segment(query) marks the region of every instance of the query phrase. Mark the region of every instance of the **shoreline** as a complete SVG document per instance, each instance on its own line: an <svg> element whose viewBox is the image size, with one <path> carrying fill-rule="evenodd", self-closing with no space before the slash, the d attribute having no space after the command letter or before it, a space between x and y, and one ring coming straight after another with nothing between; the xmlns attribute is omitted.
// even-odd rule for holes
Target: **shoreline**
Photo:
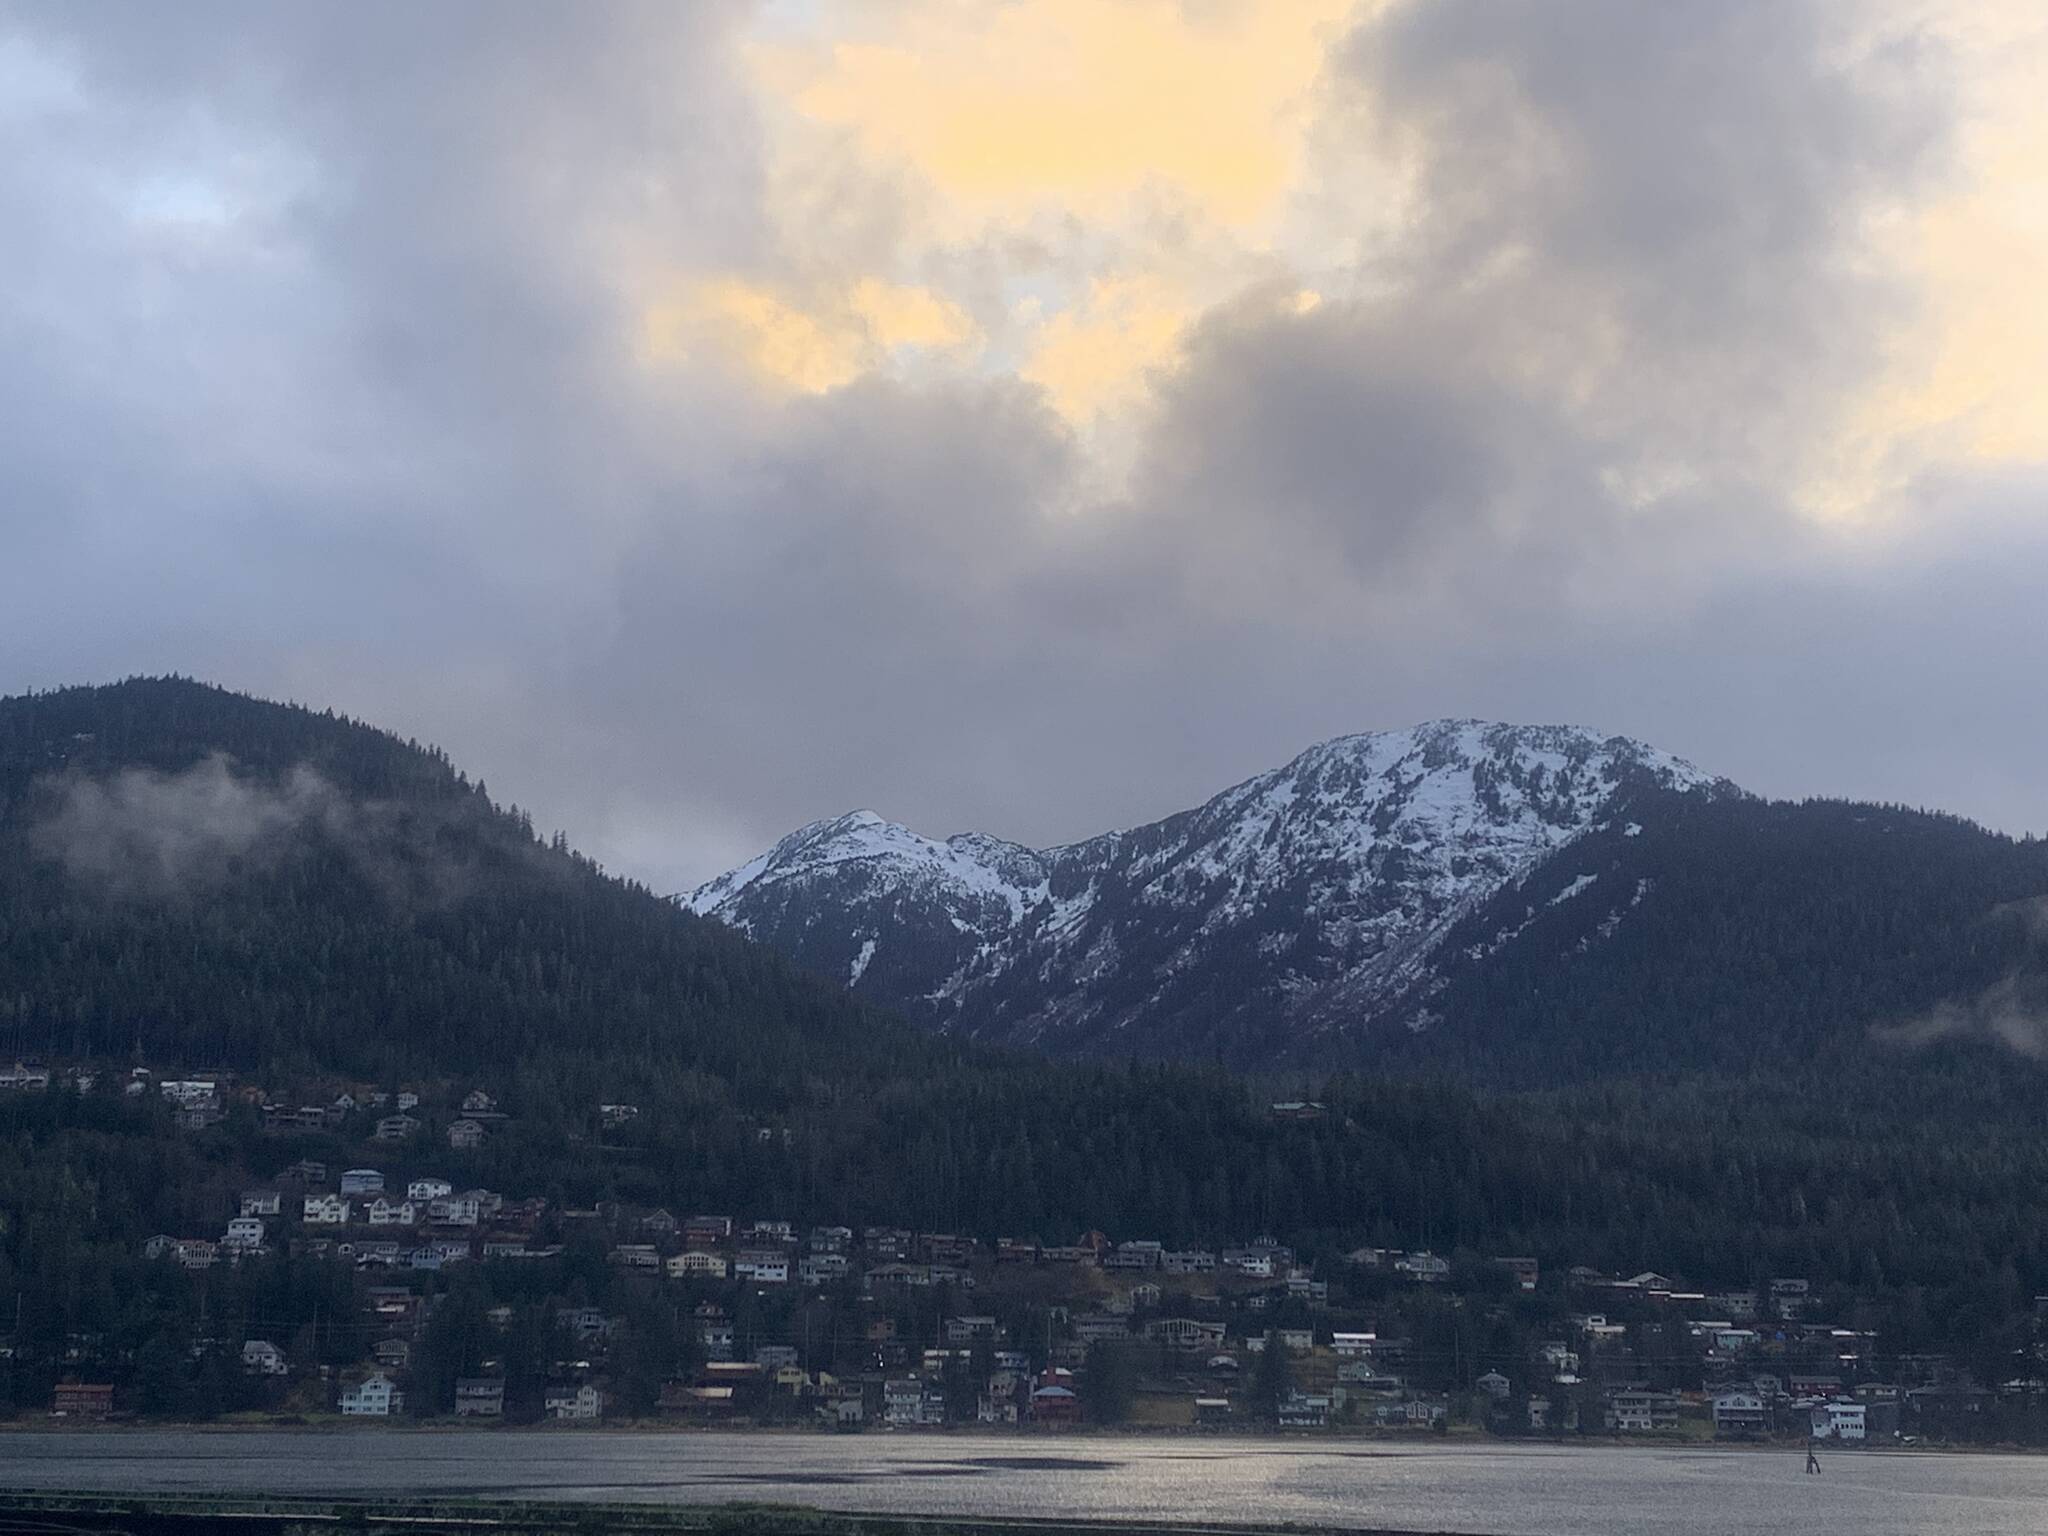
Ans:
<svg viewBox="0 0 2048 1536"><path fill-rule="evenodd" d="M1371 1448L1480 1455L1533 1451L1610 1450L1634 1453L1683 1452L1737 1455L1805 1455L1808 1440L1748 1441L1642 1436L1497 1437L1475 1430L1460 1433L1304 1432L1262 1427L1218 1431L1151 1426L1087 1426L1041 1431L991 1426L843 1431L806 1426L756 1426L681 1424L658 1421L497 1423L449 1420L380 1422L337 1416L246 1422L160 1420L81 1423L0 1420L0 1437L47 1434L81 1439L170 1433L213 1436L516 1437L569 1436L782 1439L839 1443L880 1442L894 1445L992 1443L1051 1451L1121 1440L1194 1445L1284 1447L1307 1453ZM1813 1447L1821 1456L1947 1457L2048 1455L2048 1447L1996 1444L1818 1442Z"/></svg>

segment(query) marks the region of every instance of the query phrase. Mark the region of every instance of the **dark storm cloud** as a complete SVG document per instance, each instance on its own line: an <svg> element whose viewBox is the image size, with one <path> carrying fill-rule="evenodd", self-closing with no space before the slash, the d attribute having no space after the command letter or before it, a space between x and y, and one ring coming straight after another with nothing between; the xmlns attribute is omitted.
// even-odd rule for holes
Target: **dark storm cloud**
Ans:
<svg viewBox="0 0 2048 1536"><path fill-rule="evenodd" d="M866 803L937 834L971 826L1045 842L1164 813L1323 736L1450 713L1573 720L1647 736L1762 789L1919 797L2019 823L2044 820L2018 765L2037 760L2048 729L2010 705L2048 658L2017 563L2032 556L2024 485L1926 487L1936 537L1873 545L1853 564L1791 512L1782 488L1863 373L1900 295L1850 260L1856 220L1940 160L1940 71L1911 54L1844 59L1823 12L1792 4L1397 6L1344 40L1323 87L1324 142L1372 135L1405 149L1413 215L1309 311L1256 291L1202 319L1137 443L1127 492L1096 491L1087 450L1030 387L1002 379L875 380L776 405L701 360L653 370L635 352L640 312L667 274L749 269L774 224L728 7L17 7L0 79L31 79L0 126L22 152L1 158L0 405L21 430L0 460L0 687L176 668L339 707L447 745L465 766L611 862L673 888L737 860L796 822ZM1975 714L1941 742L1898 730L1917 711Z"/></svg>

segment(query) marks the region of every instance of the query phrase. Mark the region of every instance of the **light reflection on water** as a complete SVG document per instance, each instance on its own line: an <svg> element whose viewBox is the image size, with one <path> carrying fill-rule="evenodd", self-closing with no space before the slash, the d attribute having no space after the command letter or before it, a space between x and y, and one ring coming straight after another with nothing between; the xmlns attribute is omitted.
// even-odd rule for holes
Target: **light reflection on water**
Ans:
<svg viewBox="0 0 2048 1536"><path fill-rule="evenodd" d="M0 1433L0 1487L145 1492L491 1496L617 1502L791 1502L845 1509L976 1515L1320 1524L1528 1536L1787 1536L1808 1531L1910 1536L2034 1536L2048 1530L2048 1458L1840 1452L1826 1455L1821 1476L1805 1476L1803 1452L1637 1449L1080 1436L1059 1440L983 1436L690 1434L354 1429L334 1431L128 1431Z"/></svg>

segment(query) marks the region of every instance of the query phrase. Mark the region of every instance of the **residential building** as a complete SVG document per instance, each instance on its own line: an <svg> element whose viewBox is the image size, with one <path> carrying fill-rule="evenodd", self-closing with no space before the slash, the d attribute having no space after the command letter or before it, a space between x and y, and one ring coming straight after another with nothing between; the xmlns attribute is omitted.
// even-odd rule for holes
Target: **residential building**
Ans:
<svg viewBox="0 0 2048 1536"><path fill-rule="evenodd" d="M284 1353L272 1342L259 1339L251 1339L244 1342L241 1352L242 1369L246 1374L262 1376L282 1376L288 1373L288 1363Z"/></svg>
<svg viewBox="0 0 2048 1536"><path fill-rule="evenodd" d="M1712 1401L1712 1415L1716 1435L1732 1437L1761 1435L1767 1432L1769 1425L1769 1409L1764 1399L1758 1392L1738 1389L1717 1394Z"/></svg>
<svg viewBox="0 0 2048 1536"><path fill-rule="evenodd" d="M352 1203L338 1195L305 1196L302 1207L302 1219L308 1225L346 1225L351 1219Z"/></svg>
<svg viewBox="0 0 2048 1536"><path fill-rule="evenodd" d="M447 1130L447 1140L452 1151L472 1150L482 1145L485 1133L482 1124L471 1118L456 1119Z"/></svg>
<svg viewBox="0 0 2048 1536"><path fill-rule="evenodd" d="M728 1262L717 1254L701 1250L689 1249L666 1260L666 1273L672 1278L694 1278L710 1280L724 1280L728 1275Z"/></svg>
<svg viewBox="0 0 2048 1536"><path fill-rule="evenodd" d="M1607 1399L1606 1422L1608 1430L1620 1433L1641 1433L1676 1429L1678 1420L1678 1402L1676 1394L1639 1389L1624 1389L1610 1392Z"/></svg>
<svg viewBox="0 0 2048 1536"><path fill-rule="evenodd" d="M477 1377L473 1378L459 1378L456 1384L455 1410L456 1416L501 1417L504 1410L505 1379L501 1377Z"/></svg>
<svg viewBox="0 0 2048 1536"><path fill-rule="evenodd" d="M53 1388L51 1412L54 1416L74 1419L101 1420L111 1416L113 1401L113 1388L111 1384L64 1382Z"/></svg>
<svg viewBox="0 0 2048 1536"><path fill-rule="evenodd" d="M282 1215L282 1193L273 1188L242 1191L240 1198L240 1214L244 1216L273 1218Z"/></svg>
<svg viewBox="0 0 2048 1536"><path fill-rule="evenodd" d="M264 1220L253 1216L239 1216L230 1220L221 1241L223 1246L243 1250L260 1249L264 1243L266 1232Z"/></svg>
<svg viewBox="0 0 2048 1536"><path fill-rule="evenodd" d="M421 1128L421 1122L411 1115L400 1113L381 1118L377 1121L372 1138L379 1142L392 1143L405 1141L417 1134Z"/></svg>
<svg viewBox="0 0 2048 1536"><path fill-rule="evenodd" d="M600 1419L604 1406L603 1395L595 1385L585 1383L579 1385L551 1386L544 1392L543 1407L548 1418L566 1421L590 1421Z"/></svg>
<svg viewBox="0 0 2048 1536"><path fill-rule="evenodd" d="M380 1371L343 1390L339 1402L340 1413L349 1416L388 1417L403 1410L403 1394L391 1379Z"/></svg>

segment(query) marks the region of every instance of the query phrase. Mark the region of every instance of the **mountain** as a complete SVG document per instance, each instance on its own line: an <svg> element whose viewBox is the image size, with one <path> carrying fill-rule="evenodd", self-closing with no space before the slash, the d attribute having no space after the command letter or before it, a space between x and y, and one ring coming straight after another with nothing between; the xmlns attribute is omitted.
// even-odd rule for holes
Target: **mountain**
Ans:
<svg viewBox="0 0 2048 1536"><path fill-rule="evenodd" d="M517 808L501 808L440 753L334 714L267 702L176 677L0 699L0 1051L256 1068L289 1064L374 1077L398 1071L465 1071L550 1052L636 1053L735 1079L786 1060L851 1065L867 1053L929 1049L885 1018L716 925L696 920L536 834Z"/></svg>
<svg viewBox="0 0 2048 1536"><path fill-rule="evenodd" d="M954 1030L1062 1051L1207 1056L1250 1062L1307 1056L1370 1025L1400 1001L1426 997L1447 935L1458 922L1582 837L1651 802L1736 795L1733 786L1641 743L1570 728L1439 721L1418 728L1338 738L1161 822L1039 852L974 833L934 842L864 811L801 829L755 860L697 889L687 904L773 945L807 968Z"/></svg>
<svg viewBox="0 0 2048 1536"><path fill-rule="evenodd" d="M1364 1064L1447 1068L1479 1081L1526 1083L1686 1065L1750 1068L1760 1057L1911 1030L1937 1007L1965 1034L1999 1032L1972 999L2033 964L2030 929L1996 914L2048 891L2048 851L1942 816L1890 807L1768 803L1644 743L1568 728L1441 721L1406 730L1338 738L1165 821L1039 852L972 833L936 843L865 811L807 827L688 897L689 905L777 948L803 966L944 1030L1069 1054L1219 1059L1236 1066Z"/></svg>

